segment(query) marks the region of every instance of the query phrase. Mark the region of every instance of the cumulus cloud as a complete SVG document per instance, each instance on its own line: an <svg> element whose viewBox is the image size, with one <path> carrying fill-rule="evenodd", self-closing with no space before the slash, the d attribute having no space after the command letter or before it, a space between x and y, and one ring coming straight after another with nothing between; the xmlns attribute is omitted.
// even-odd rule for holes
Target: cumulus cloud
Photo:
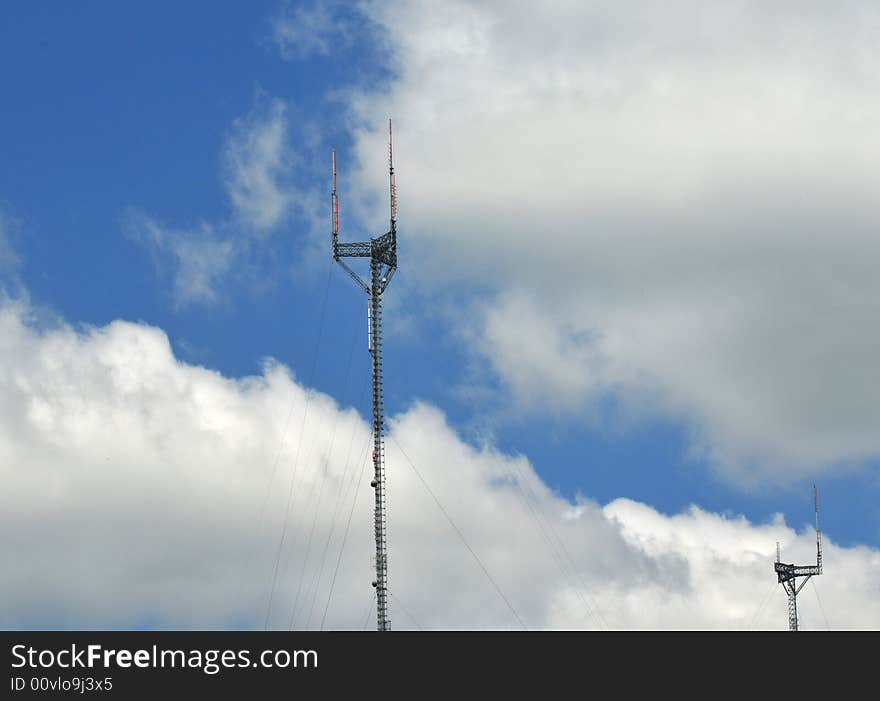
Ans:
<svg viewBox="0 0 880 701"><path fill-rule="evenodd" d="M286 59L303 58L313 55L326 55L330 53L334 40L338 40L344 36L345 21L337 16L331 3L325 2L317 2L310 4L298 3L294 5L286 3L272 23L272 39L280 54Z"/></svg>
<svg viewBox="0 0 880 701"><path fill-rule="evenodd" d="M173 280L172 298L176 306L216 303L223 298L222 289L232 273L241 273L244 266L286 220L297 201L304 202L312 196L297 192L290 180L293 152L288 140L288 122L285 103L278 99L261 98L251 112L234 121L222 151L222 180L231 205L229 215L212 223L203 221L192 227L170 227L151 214L132 207L122 215L122 225L127 234L148 248L160 273L169 275Z"/></svg>
<svg viewBox="0 0 880 701"><path fill-rule="evenodd" d="M26 303L5 300L0 309L0 540L7 564L0 573L0 623L4 628L85 627L262 628L267 616L271 627L319 628L326 605L328 629L370 626L372 526L368 465L369 426L356 411L298 383L286 368L267 360L260 375L235 379L175 359L165 332L153 327L118 320L104 327L37 326ZM410 460L529 628L786 628L785 597L774 584L772 565L777 540L786 558L809 562L815 546L809 525L798 533L779 519L763 525L698 509L670 516L624 498L603 506L585 498L569 503L544 486L526 458L463 442L436 408L420 403L392 419L388 447L391 616L395 628L506 628L518 625L409 464ZM864 547L840 548L826 539L826 574L800 596L803 628L858 628L880 626L880 593L870 573L880 565L880 552ZM337 561L341 562L329 606L327 598ZM341 552L349 513L353 519Z"/></svg>
<svg viewBox="0 0 880 701"><path fill-rule="evenodd" d="M265 234L279 225L289 211L294 198L293 190L287 183L292 155L288 142L287 133L286 108L282 101L276 99L248 116L236 120L224 150L225 184L238 221L247 228L260 234Z"/></svg>
<svg viewBox="0 0 880 701"><path fill-rule="evenodd" d="M192 230L174 230L157 221L142 211L131 209L124 215L123 222L127 234L149 248L159 269L163 270L170 259L173 279L173 298L176 304L183 306L195 302L214 302L218 299L217 284L230 269L234 247L233 240L220 238L208 224L204 223Z"/></svg>
<svg viewBox="0 0 880 701"><path fill-rule="evenodd" d="M458 282L492 292L472 299L472 313L461 316L478 352L523 408L575 410L599 406L607 396L688 423L697 450L731 479L783 481L861 465L880 454L880 376L876 371L880 207L870 189L880 162L874 125L880 115L877 87L880 10L870 2L854 2L832 8L820 4L680 1L661 5L597 3L425 2L366 3L363 10L385 31L394 78L386 92L352 91L349 102L356 119L355 144L365 211L378 219L387 186L381 167L385 150L384 114L395 115L401 237L419 253L420 281L436 293Z"/></svg>
<svg viewBox="0 0 880 701"><path fill-rule="evenodd" d="M7 274L16 270L20 262L13 245L11 241L11 233L15 227L15 220L1 210L0 212L0 273L5 273Z"/></svg>

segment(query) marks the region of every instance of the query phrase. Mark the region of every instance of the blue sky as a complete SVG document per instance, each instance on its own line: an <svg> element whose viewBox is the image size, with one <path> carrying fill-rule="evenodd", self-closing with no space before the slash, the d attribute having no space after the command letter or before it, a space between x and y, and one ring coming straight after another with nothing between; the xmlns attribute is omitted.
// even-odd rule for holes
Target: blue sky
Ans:
<svg viewBox="0 0 880 701"><path fill-rule="evenodd" d="M595 241L605 254L606 288L591 288L592 261L552 293L535 271L562 259L591 261L590 232L606 223L621 233L619 248L641 258L639 233L627 238L628 221L655 204L640 192L630 205L617 205L616 192L583 205L581 250L534 231L535 260L519 243L494 257L485 251L522 235L514 221L532 216L517 192L523 178L513 172L509 200L504 196L503 165L494 166L491 154L517 152L521 140L500 129L469 136L469 113L476 133L511 104L491 92L439 94L456 75L434 67L458 21L452 9L387 8L274 2L183 4L160 1L141 6L100 1L55 6L8 2L0 32L0 73L3 92L0 203L7 238L18 261L7 274L6 292L25 296L44 319L54 315L83 330L124 319L164 330L179 361L238 378L260 374L266 357L288 366L296 380L368 415L365 303L361 294L329 257L329 149L339 150L344 238L358 240L385 232L381 138L388 115L397 119L400 271L386 295L386 407L391 416L408 412L418 400L441 409L455 433L473 446L489 445L504 455L525 455L546 485L570 501L582 496L604 505L624 497L672 516L691 506L765 525L778 513L799 532L811 521L811 484L819 483L824 531L840 546L880 547L878 452L858 434L859 450L825 446L813 456L773 443L760 428L731 427L713 398L712 375L693 370L695 390L679 391L675 373L605 354L601 366L625 369L585 383L575 397L554 395L553 379L520 380L544 355L516 356L518 345L557 343L554 333L572 333L558 343L560 365L581 357L583 337L627 335L605 319L636 313L619 297L600 309L590 299L615 295L620 267L603 234ZM183 293L178 247L191 240L232 249L207 278L210 292ZM698 164L692 172L708 173L706 198L694 197L695 215L710 219L716 202L752 194L725 190L732 181ZM242 176L256 146L252 136L279 128L269 147L268 194ZM718 260L695 258L693 278L712 275L725 281L741 250L724 239L715 248L731 252ZM521 165L535 173L534 197L554 203L558 182L526 147ZM746 349L727 364L735 374L745 362L763 366L764 342L750 348L748 331L731 331L729 345ZM792 437L823 434L822 420L834 425L834 404L819 418L779 417ZM522 89L532 67L549 82L554 73L527 56L500 73ZM602 58L594 66L599 79L627 81L632 61ZM472 138L483 144L449 176L449 143ZM572 135L562 162L590 162L590 136ZM235 202L236 191L279 210L266 224ZM553 318L548 334L517 306L531 292L528 304ZM503 7L488 3L463 25L466 39L489 13L505 14ZM691 224L684 195L660 228ZM522 140L535 143L534 108L526 107ZM753 411L757 422L786 402L774 397ZM703 118L712 121L715 90L691 88L707 100ZM594 16L596 27L617 27L607 7ZM406 42L436 36L436 55ZM585 316L564 316L574 300L583 300ZM595 158L612 182L614 169L605 153ZM515 17L496 18L514 36L520 28ZM577 46L561 33L554 55ZM833 221L838 202L828 188L827 218ZM823 383L835 383L835 368L816 370ZM582 116L601 130L593 101ZM449 117L457 103L466 108L462 124ZM644 155L648 162L665 164L662 149ZM842 366L855 339L840 341ZM548 136L546 151L556 158L557 136ZM860 93L853 87L846 104L860 106ZM634 174L627 186L637 192L643 176ZM866 400L866 416L877 410L876 398ZM773 245L753 255L775 255ZM435 31L426 17L437 10ZM710 356L715 346L694 345ZM699 298L701 287L681 293ZM592 182L589 172L572 184Z"/></svg>

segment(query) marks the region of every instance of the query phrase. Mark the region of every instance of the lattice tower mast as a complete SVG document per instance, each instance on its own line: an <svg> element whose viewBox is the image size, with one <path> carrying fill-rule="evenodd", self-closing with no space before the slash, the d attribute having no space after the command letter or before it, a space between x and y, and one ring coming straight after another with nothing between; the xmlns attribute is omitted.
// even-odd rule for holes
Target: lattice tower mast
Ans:
<svg viewBox="0 0 880 701"><path fill-rule="evenodd" d="M336 150L332 151L333 179L331 200L332 210L332 252L334 260L343 268L367 295L368 307L368 349L371 356L372 376L372 420L373 442L372 457L374 476L371 482L375 495L374 520L375 552L375 578L372 584L376 591L377 630L382 631L391 630L388 612L388 569L386 527L386 492L385 475L382 341L382 312L381 297L397 268L397 240L396 227L397 211L396 184L393 161L392 122L388 119L388 150L390 205L390 231L364 242L339 243L339 198L337 192ZM369 282L365 281L345 262L344 258L368 258L370 267Z"/></svg>

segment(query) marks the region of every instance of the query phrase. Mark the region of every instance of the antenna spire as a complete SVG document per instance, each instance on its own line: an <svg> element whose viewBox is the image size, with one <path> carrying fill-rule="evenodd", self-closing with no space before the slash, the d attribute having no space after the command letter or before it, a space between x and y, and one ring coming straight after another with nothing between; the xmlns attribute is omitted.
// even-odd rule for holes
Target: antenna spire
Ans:
<svg viewBox="0 0 880 701"><path fill-rule="evenodd" d="M397 211L396 179L394 173L393 156L392 121L389 117L388 126L389 143L388 147L389 157L389 177L390 199L390 218L391 230L394 231L396 226Z"/></svg>
<svg viewBox="0 0 880 701"><path fill-rule="evenodd" d="M339 226L339 200L337 192L337 167L336 150L332 149L332 182L331 205L332 229L332 241L334 258L337 254Z"/></svg>

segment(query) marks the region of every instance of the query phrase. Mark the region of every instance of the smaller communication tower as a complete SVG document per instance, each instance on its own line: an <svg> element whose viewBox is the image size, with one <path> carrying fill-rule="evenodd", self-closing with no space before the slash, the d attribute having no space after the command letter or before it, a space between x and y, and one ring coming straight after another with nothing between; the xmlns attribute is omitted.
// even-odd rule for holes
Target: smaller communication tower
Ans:
<svg viewBox="0 0 880 701"><path fill-rule="evenodd" d="M779 546L777 542L777 555L774 568L778 578L778 582L782 584L788 597L789 630L798 631L797 596L810 577L822 574L822 556L821 533L819 528L818 505L818 492L814 484L814 502L817 555L816 565L806 565L802 566L791 564L781 563ZM797 583L798 577L802 578L801 583Z"/></svg>

